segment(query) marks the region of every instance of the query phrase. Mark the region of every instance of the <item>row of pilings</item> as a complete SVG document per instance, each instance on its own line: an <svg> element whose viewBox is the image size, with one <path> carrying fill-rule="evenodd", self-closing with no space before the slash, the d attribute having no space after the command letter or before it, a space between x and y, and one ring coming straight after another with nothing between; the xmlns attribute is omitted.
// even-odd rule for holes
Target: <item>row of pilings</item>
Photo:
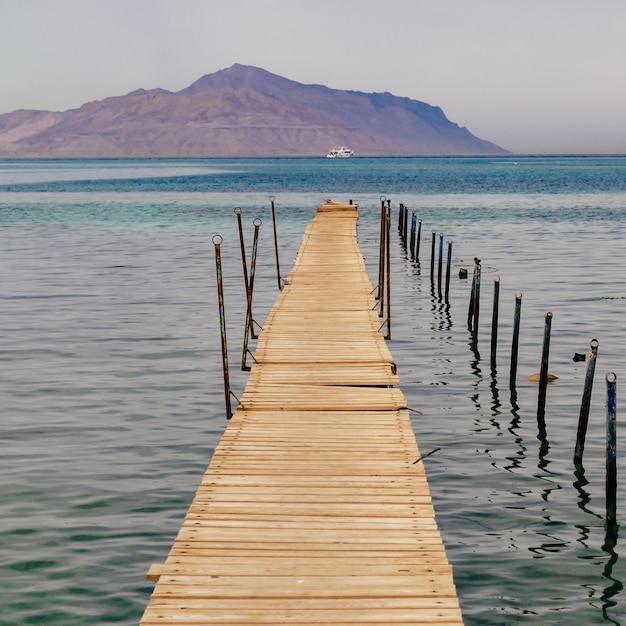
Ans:
<svg viewBox="0 0 626 626"><path fill-rule="evenodd" d="M606 520L608 529L617 529L616 510L617 490L616 405L617 377L614 372L608 372L605 377L606 387ZM582 463L589 416L592 391L599 344L598 339L592 338L587 355L574 354L574 360L586 360L587 365L578 422L576 442L573 460L577 478L584 474ZM432 230L430 245L430 280L434 292L435 286L440 299L449 307L452 248L453 241L447 241L447 254L445 264L445 282L443 282L444 256L444 234ZM545 412L548 384L557 378L549 373L549 356L553 313L549 311L544 314L544 329L539 373L529 378L538 383L537 416L540 439L546 436ZM416 212L409 213L408 206L399 203L397 226L399 236L409 258L415 262L420 263L422 231L422 221L418 219ZM482 266L480 257L474 257L467 320L467 325L473 346L477 345L481 300ZM522 293L518 291L515 296L510 358L509 385L512 405L517 407L517 392L516 388L522 301ZM491 311L490 363L493 373L496 367L500 302L500 276L494 276L493 301ZM468 278L468 269L460 267L459 278ZM390 201L386 200L382 203L390 206Z"/></svg>

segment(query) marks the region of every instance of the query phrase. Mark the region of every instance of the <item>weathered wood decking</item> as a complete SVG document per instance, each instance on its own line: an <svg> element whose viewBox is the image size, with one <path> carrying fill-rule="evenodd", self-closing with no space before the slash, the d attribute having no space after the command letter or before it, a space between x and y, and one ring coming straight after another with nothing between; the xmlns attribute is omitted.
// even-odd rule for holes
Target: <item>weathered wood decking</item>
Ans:
<svg viewBox="0 0 626 626"><path fill-rule="evenodd" d="M165 564L152 566L147 578L158 581L140 624L158 624L425 624L456 625L463 624L451 572L436 524L423 463L413 464L419 453L393 363L382 333L363 259L356 240L356 207L326 202L309 225L294 267L259 335L253 366L241 402L218 445Z"/></svg>

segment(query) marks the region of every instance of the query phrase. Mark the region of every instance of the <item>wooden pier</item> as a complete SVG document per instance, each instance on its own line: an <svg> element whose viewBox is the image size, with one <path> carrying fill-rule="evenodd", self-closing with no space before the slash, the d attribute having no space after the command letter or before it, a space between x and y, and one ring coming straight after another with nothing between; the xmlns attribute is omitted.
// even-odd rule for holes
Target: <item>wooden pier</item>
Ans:
<svg viewBox="0 0 626 626"><path fill-rule="evenodd" d="M250 376L238 407L224 433L165 563L151 566L147 579L157 581L140 625L253 624L381 624L416 624L459 625L463 623L452 575L436 523L424 469L410 421L393 360L382 335L372 288L356 238L357 207L325 202L307 228L296 262L259 335Z"/></svg>

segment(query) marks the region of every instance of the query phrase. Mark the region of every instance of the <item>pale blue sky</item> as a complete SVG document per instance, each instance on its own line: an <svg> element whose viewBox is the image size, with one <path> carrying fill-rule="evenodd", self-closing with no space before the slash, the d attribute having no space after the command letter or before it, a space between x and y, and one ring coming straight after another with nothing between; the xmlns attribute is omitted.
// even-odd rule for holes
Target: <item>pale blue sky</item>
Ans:
<svg viewBox="0 0 626 626"><path fill-rule="evenodd" d="M370 92L387 91L440 106L452 121L512 151L524 153L626 152L626 0L0 0L0 114L20 108L64 110L107 96L120 95L141 87L180 90L201 76L238 63L254 65L296 81Z"/></svg>

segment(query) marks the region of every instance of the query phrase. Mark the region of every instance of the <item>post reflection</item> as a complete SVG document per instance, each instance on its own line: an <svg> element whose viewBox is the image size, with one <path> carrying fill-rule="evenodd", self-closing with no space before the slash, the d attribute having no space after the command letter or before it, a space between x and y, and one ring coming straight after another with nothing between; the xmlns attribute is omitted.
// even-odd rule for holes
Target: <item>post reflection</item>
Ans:
<svg viewBox="0 0 626 626"><path fill-rule="evenodd" d="M589 483L585 476L585 471L581 462L575 465L574 475L576 480L572 483L578 494L578 507L584 512L599 518L603 517L595 513L590 509L587 506L591 500L591 496L585 488Z"/></svg>
<svg viewBox="0 0 626 626"><path fill-rule="evenodd" d="M523 437L519 434L520 422L519 408L517 405L513 405L511 412L513 416L509 425L508 430L514 437L515 444L517 445L517 453L506 457L511 463L504 468L509 471L513 471L523 466L523 463L526 457L526 453L527 449L524 443Z"/></svg>
<svg viewBox="0 0 626 626"><path fill-rule="evenodd" d="M453 325L452 317L449 303L447 303L443 300L441 292L437 293L435 283L431 276L430 286L431 308L434 320L434 328L438 330L450 330Z"/></svg>
<svg viewBox="0 0 626 626"><path fill-rule="evenodd" d="M502 404L499 397L499 393L497 377L497 370L493 361L492 362L490 371L491 375L490 388L492 399L491 407L494 417L500 415L501 411Z"/></svg>
<svg viewBox="0 0 626 626"><path fill-rule="evenodd" d="M537 437L540 443L538 455L538 468L543 471L546 471L550 461L548 458L548 453L550 449L550 444L547 438L547 432L546 428L545 415L541 414L540 416L539 413L537 417L538 427L538 433Z"/></svg>
<svg viewBox="0 0 626 626"><path fill-rule="evenodd" d="M615 549L618 539L618 527L617 523L607 522L607 528L605 538L605 542L601 549L608 554L609 558L603 570L603 577L612 582L608 586L604 588L601 598L602 602L602 614L604 619L611 623L619 625L621 622L614 619L609 615L610 609L616 607L618 603L612 598L624 590L622 582L613 576L613 570L618 560L619 556Z"/></svg>

